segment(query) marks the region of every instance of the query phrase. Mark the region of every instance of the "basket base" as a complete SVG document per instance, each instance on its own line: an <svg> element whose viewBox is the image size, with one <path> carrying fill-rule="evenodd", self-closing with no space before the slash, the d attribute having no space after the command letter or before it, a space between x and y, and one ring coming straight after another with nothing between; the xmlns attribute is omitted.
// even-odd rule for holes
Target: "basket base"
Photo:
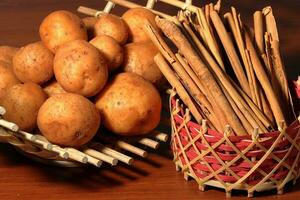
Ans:
<svg viewBox="0 0 300 200"><path fill-rule="evenodd" d="M75 162L64 160L57 160L45 159L31 154L27 153L16 147L15 148L17 151L18 152L24 156L32 160L46 165L62 167L69 168L74 168L83 167L83 165L77 162Z"/></svg>
<svg viewBox="0 0 300 200"><path fill-rule="evenodd" d="M198 187L200 191L205 191L206 186L209 186L215 188L224 189L226 193L226 197L229 198L231 197L232 193L232 191L230 190L226 190L226 189L219 181L211 180L204 183ZM255 192L264 192L276 189L278 195L282 195L284 192L283 188L280 189L276 187L277 186L272 183L268 182L265 183L261 185L262 186L256 189ZM250 192L244 185L239 185L241 186L233 189L235 191L245 191L247 192L247 196L250 198L254 197L254 192ZM188 181L195 178L188 172L183 172L184 178L187 182ZM182 172L182 168L179 163L175 162L176 171L178 172ZM293 181L293 185L294 183L295 185L295 180L294 182L292 178L286 183L290 183Z"/></svg>

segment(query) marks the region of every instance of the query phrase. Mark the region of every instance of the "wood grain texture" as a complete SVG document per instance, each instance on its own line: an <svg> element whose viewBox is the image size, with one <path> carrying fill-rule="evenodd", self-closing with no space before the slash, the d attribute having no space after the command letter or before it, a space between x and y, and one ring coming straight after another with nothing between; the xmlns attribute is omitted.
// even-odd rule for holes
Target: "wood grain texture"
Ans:
<svg viewBox="0 0 300 200"><path fill-rule="evenodd" d="M162 147L159 154L151 153L148 159L138 159L132 167L122 165L114 168L108 167L97 169L92 167L79 169L65 169L42 165L20 155L10 145L0 144L0 199L11 200L25 200L42 199L57 200L70 199L74 200L85 199L91 200L96 199L116 200L129 199L155 199L159 200L168 199L200 199L204 200L225 198L223 191L209 189L205 192L199 191L197 184L193 181L187 182L183 180L183 175L175 171L168 145ZM21 46L27 43L39 40L38 33L38 27L42 19L51 11L62 9L70 10L74 12L79 5L83 5L95 8L103 8L104 0L92 0L88 1L82 0L0 0L0 44ZM225 4L229 2L237 7L243 14L245 21L252 22L253 11L267 5L272 5L279 25L279 32L287 69L289 73L289 77L293 78L300 74L299 62L300 48L300 43L298 38L300 34L300 1L292 0L268 0L264 1L258 0L224 0ZM300 182L294 188L288 189L288 193L277 198L283 199L298 199L300 195ZM174 14L176 10L169 10L169 6L160 4L159 10L168 10ZM124 9L116 8L114 13L123 13ZM271 192L271 196L263 197L265 199L273 199L275 194ZM245 195L234 195L233 199L239 199Z"/></svg>

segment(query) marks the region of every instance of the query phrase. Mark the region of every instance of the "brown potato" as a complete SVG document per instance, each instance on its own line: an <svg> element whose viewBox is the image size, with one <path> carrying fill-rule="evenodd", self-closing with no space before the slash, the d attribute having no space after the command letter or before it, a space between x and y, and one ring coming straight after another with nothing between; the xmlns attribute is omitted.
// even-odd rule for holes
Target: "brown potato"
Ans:
<svg viewBox="0 0 300 200"><path fill-rule="evenodd" d="M26 45L19 50L16 54L13 59L13 68L14 72L18 78L20 80L25 83L28 82L32 82L38 84L42 84L46 82L52 78L54 73L53 72L53 62L54 56L51 51L46 48L41 42L37 42Z"/></svg>
<svg viewBox="0 0 300 200"><path fill-rule="evenodd" d="M155 45L150 41L146 41L148 42L130 43L124 46L124 58L123 67L124 71L129 72L135 73L141 76L147 80L154 84L158 87L160 87L160 85L164 79L163 75L158 67L154 61L154 56L159 52Z"/></svg>
<svg viewBox="0 0 300 200"><path fill-rule="evenodd" d="M12 60L14 56L17 52L19 49L15 47L5 46L0 46L0 61L3 61L8 63L12 63Z"/></svg>
<svg viewBox="0 0 300 200"><path fill-rule="evenodd" d="M56 80L54 80L46 84L43 88L44 91L48 96L49 97L56 95L56 94L67 93Z"/></svg>
<svg viewBox="0 0 300 200"><path fill-rule="evenodd" d="M17 78L13 72L13 70L11 64L9 64L3 61L0 61L0 99L4 96L6 92L10 87L19 83L21 82L17 79Z"/></svg>
<svg viewBox="0 0 300 200"><path fill-rule="evenodd" d="M102 54L106 59L108 62L108 68L110 72L111 72L117 69L123 62L123 50L122 48L116 40L111 37L106 35L101 35L103 36L98 36L91 40L90 43L96 47Z"/></svg>
<svg viewBox="0 0 300 200"><path fill-rule="evenodd" d="M115 76L107 85L103 91L99 95L96 99L96 106L100 111L105 127L109 130L117 134L129 136L134 135L140 135L148 133L156 127L160 120L161 109L162 105L160 96L158 92L152 84L144 79L140 76L132 73L120 73Z"/></svg>
<svg viewBox="0 0 300 200"><path fill-rule="evenodd" d="M1 100L1 104L6 110L6 114L3 116L5 120L15 123L19 126L21 130L27 131L31 131L36 127L38 110L44 102L46 100L47 96L39 85L32 83L27 83L23 84L17 84L9 88L6 93Z"/></svg>
<svg viewBox="0 0 300 200"><path fill-rule="evenodd" d="M95 32L96 36L105 35L111 36L113 38L120 44L122 45L126 43L127 42L128 34L128 28L126 24L123 20L123 19L115 15L109 14L104 14L100 16L95 25Z"/></svg>
<svg viewBox="0 0 300 200"><path fill-rule="evenodd" d="M100 125L100 116L99 112L93 103L87 99L80 95L69 93L65 93L63 94L58 94L49 98L42 106L39 111L37 120L39 128L41 132L49 141L62 146L78 147L85 144L91 140L97 132Z"/></svg>
<svg viewBox="0 0 300 200"><path fill-rule="evenodd" d="M89 97L96 95L104 86L107 80L108 76L108 69L107 62L101 54L94 46L83 40L77 40L66 43L58 49L54 59L54 71L57 82L68 92L80 94L84 96Z"/></svg>
<svg viewBox="0 0 300 200"><path fill-rule="evenodd" d="M144 26L147 22L148 21L152 24L155 29L159 31L159 29L156 24L155 19L156 15L146 8L138 7L139 8L134 8L130 9L124 13L122 17L127 24L129 28L129 35L128 42L140 42L150 40L150 39L147 34L144 30Z"/></svg>
<svg viewBox="0 0 300 200"><path fill-rule="evenodd" d="M88 40L90 40L95 37L95 31L94 27L97 21L97 18L95 17L86 17L82 19L83 23L84 23L87 30L88 36Z"/></svg>
<svg viewBox="0 0 300 200"><path fill-rule="evenodd" d="M56 52L57 48L61 45L66 43L70 41L76 40L78 39L87 40L87 31L82 20L74 14L68 11L60 10L61 11L56 11L49 14L43 21L40 26L39 31L41 39L46 47L52 51L52 52Z"/></svg>

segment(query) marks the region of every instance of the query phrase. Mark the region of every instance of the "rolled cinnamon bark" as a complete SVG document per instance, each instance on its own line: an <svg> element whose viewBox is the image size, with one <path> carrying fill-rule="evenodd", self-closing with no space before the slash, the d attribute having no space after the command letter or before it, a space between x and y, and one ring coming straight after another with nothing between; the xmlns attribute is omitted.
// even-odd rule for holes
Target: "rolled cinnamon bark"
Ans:
<svg viewBox="0 0 300 200"><path fill-rule="evenodd" d="M245 135L246 131L226 98L217 82L215 80L212 74L204 63L199 57L194 50L186 38L182 33L178 27L172 22L164 19L156 19L157 24L168 38L174 43L186 59L201 81L205 85L206 93L210 93L217 101L216 102L226 116L225 117L228 123L233 129L236 134L241 135Z"/></svg>
<svg viewBox="0 0 300 200"><path fill-rule="evenodd" d="M232 67L241 86L245 92L251 91L250 90L249 83L248 83L243 67L235 50L234 45L226 30L224 25L221 19L216 11L214 11L210 13L211 19L215 28L224 47Z"/></svg>
<svg viewBox="0 0 300 200"><path fill-rule="evenodd" d="M172 87L176 89L176 91L180 98L189 109L192 114L197 122L200 123L202 119L202 117L200 113L197 109L194 103L185 89L175 74L169 66L169 65L161 54L159 52L154 58L154 60L168 81L172 86Z"/></svg>
<svg viewBox="0 0 300 200"><path fill-rule="evenodd" d="M281 121L287 122L287 121L284 114L278 99L274 91L266 73L262 64L257 54L254 46L247 31L245 32L246 44L248 50L249 50L251 61L252 61L255 73L258 79L259 80L269 102L277 124L283 122Z"/></svg>
<svg viewBox="0 0 300 200"><path fill-rule="evenodd" d="M253 126L257 127L257 126L262 130L266 130L265 126L266 127L271 127L272 125L271 124L263 113L256 106L250 99L248 100L252 103L248 105L248 102L244 99L240 93L230 81L230 79L225 73L218 65L216 62L201 42L190 28L187 23L183 23L183 26L193 39L198 48L205 60L208 64L208 66L213 73L215 74L215 79L219 79L220 83L224 86L232 98L239 109L247 119L250 122L252 122Z"/></svg>

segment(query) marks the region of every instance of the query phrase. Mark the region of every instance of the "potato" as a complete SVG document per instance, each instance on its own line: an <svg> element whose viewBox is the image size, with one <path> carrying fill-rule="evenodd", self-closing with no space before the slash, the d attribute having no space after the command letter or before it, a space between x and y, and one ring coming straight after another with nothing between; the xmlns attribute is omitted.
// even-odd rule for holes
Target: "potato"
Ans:
<svg viewBox="0 0 300 200"><path fill-rule="evenodd" d="M59 10L61 11L56 11L49 14L43 21L40 26L39 31L41 39L46 47L52 51L52 52L56 52L57 48L61 45L66 43L70 41L81 39L83 40L87 40L87 31L83 22L79 17L72 13L64 10Z"/></svg>
<svg viewBox="0 0 300 200"><path fill-rule="evenodd" d="M95 17L86 17L82 19L83 23L84 23L87 30L88 36L88 40L90 40L95 37L95 31L94 27L97 21L97 18Z"/></svg>
<svg viewBox="0 0 300 200"><path fill-rule="evenodd" d="M53 62L54 56L51 51L46 48L41 42L37 42L26 45L19 50L16 54L13 59L13 68L14 72L18 78L20 80L25 83L28 82L32 82L38 84L42 84L46 82L52 78L54 73L53 72Z"/></svg>
<svg viewBox="0 0 300 200"><path fill-rule="evenodd" d="M140 76L132 73L120 73L114 77L96 99L96 106L100 111L103 121L104 126L109 130L117 134L127 136L147 134L156 127L160 120L161 109L162 105L160 96L158 92L152 84L144 79Z"/></svg>
<svg viewBox="0 0 300 200"><path fill-rule="evenodd" d="M49 98L42 106L39 111L37 120L39 129L44 136L51 142L63 146L78 147L85 144L91 140L97 132L100 125L100 116L99 112L93 103L87 99L80 95L76 94L68 93L58 94Z"/></svg>
<svg viewBox="0 0 300 200"><path fill-rule="evenodd" d="M23 84L17 84L9 88L6 93L1 100L1 104L6 110L6 114L2 117L6 120L17 124L21 130L28 131L32 131L36 126L37 120L37 116L39 109L44 102L46 100L47 96L39 85L32 83L27 83Z"/></svg>
<svg viewBox="0 0 300 200"><path fill-rule="evenodd" d="M14 56L18 50L19 49L15 47L5 46L0 46L0 61L3 61L8 63L12 63L12 60Z"/></svg>
<svg viewBox="0 0 300 200"><path fill-rule="evenodd" d="M4 96L6 92L10 87L19 83L21 82L17 79L17 78L13 72L13 70L11 64L9 64L3 61L0 61L0 99Z"/></svg>
<svg viewBox="0 0 300 200"><path fill-rule="evenodd" d="M155 19L156 15L146 8L139 7L137 8L133 8L128 10L124 13L122 17L123 19L127 24L129 28L129 35L128 42L140 42L150 40L150 39L144 29L145 24L146 24L148 20L158 32L160 30L159 29L156 24Z"/></svg>
<svg viewBox="0 0 300 200"><path fill-rule="evenodd" d="M122 45L126 43L127 42L128 34L128 28L125 22L120 17L110 14L104 14L100 16L95 25L95 32L96 36L105 35L111 36L113 38L120 44Z"/></svg>
<svg viewBox="0 0 300 200"><path fill-rule="evenodd" d="M87 42L83 40L76 40L67 43L58 49L54 59L54 71L57 82L68 92L77 93L87 97L95 96L104 86L107 80L108 76L108 69L107 62L100 52L92 45Z"/></svg>
<svg viewBox="0 0 300 200"><path fill-rule="evenodd" d="M56 94L67 93L56 80L54 80L46 84L43 88L44 92L50 97L56 95Z"/></svg>
<svg viewBox="0 0 300 200"><path fill-rule="evenodd" d="M106 35L101 35L103 36L98 36L91 40L90 43L96 47L102 54L106 59L108 62L108 68L110 72L111 72L117 69L123 62L123 50L122 48L116 40L111 37Z"/></svg>
<svg viewBox="0 0 300 200"><path fill-rule="evenodd" d="M155 45L150 41L145 42L131 43L130 43L124 46L124 60L123 67L124 71L129 72L135 73L141 76L152 83L158 87L160 87L160 85L164 79L163 75L158 67L154 61L154 56L159 52Z"/></svg>

